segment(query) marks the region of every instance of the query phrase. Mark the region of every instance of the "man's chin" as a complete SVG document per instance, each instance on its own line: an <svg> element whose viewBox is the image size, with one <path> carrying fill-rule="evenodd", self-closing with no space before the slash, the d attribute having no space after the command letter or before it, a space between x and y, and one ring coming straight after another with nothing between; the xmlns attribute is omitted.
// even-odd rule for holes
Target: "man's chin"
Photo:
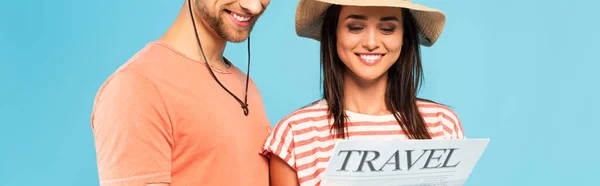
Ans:
<svg viewBox="0 0 600 186"><path fill-rule="evenodd" d="M240 43L245 41L249 36L250 34L250 30L246 30L248 31L228 31L228 32L224 38L226 40L230 42L236 43Z"/></svg>

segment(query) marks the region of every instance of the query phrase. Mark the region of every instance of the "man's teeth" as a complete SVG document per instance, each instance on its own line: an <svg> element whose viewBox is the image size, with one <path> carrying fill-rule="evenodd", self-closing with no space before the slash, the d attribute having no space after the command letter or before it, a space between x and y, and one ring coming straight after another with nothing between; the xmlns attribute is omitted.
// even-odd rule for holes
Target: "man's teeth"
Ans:
<svg viewBox="0 0 600 186"><path fill-rule="evenodd" d="M237 20L241 22L245 22L250 20L252 17L244 17L232 12L233 13L231 13L233 17Z"/></svg>
<svg viewBox="0 0 600 186"><path fill-rule="evenodd" d="M377 60L383 56L381 55L360 55L361 58L367 61L373 61Z"/></svg>

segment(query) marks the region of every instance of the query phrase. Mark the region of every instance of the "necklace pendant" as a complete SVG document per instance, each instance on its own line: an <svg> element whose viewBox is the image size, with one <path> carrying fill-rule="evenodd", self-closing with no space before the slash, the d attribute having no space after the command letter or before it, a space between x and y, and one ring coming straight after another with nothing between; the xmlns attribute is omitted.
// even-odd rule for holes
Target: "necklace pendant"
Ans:
<svg viewBox="0 0 600 186"><path fill-rule="evenodd" d="M245 116L248 116L249 112L248 105L244 105L243 107L242 105L243 111Z"/></svg>

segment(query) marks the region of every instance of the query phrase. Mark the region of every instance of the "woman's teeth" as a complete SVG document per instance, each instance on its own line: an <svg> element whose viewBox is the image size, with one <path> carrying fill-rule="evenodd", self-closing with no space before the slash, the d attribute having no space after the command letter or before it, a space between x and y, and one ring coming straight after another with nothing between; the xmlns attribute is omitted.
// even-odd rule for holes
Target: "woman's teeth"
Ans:
<svg viewBox="0 0 600 186"><path fill-rule="evenodd" d="M375 61L382 57L384 55L360 55L360 59L361 58L366 61Z"/></svg>

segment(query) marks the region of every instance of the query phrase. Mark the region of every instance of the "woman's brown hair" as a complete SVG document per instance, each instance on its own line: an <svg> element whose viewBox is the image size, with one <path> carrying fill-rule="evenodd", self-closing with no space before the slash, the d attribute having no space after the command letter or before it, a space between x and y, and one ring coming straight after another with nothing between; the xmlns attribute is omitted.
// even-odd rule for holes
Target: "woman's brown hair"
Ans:
<svg viewBox="0 0 600 186"><path fill-rule="evenodd" d="M385 99L387 109L394 114L395 118L407 136L411 139L431 139L424 120L419 111L417 105L417 100L424 100L417 98L417 94L422 78L422 70L418 32L415 21L411 13L407 10L403 8L402 12L403 30L403 42L400 56L394 64L388 69L388 78ZM334 120L332 127L338 138L347 138L345 121L346 122L344 94L344 83L343 74L345 66L338 56L336 46L336 30L341 10L341 6L333 5L327 11L325 16L321 33L321 63L323 71L323 97L327 102L329 108L328 113Z"/></svg>

